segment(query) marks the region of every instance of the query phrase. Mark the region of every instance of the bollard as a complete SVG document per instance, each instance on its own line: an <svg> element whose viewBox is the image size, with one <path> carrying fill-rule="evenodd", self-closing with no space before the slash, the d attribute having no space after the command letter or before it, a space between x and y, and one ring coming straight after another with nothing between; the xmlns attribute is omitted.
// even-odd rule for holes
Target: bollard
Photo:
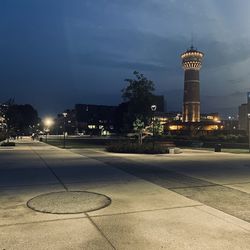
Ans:
<svg viewBox="0 0 250 250"><path fill-rule="evenodd" d="M221 148L222 148L221 144L215 144L215 146L214 151L217 152L221 152Z"/></svg>

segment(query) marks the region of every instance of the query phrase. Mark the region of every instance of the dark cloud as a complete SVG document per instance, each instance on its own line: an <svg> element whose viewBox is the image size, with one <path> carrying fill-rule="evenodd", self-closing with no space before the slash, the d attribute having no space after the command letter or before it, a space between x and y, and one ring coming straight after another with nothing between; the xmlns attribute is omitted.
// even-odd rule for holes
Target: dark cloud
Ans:
<svg viewBox="0 0 250 250"><path fill-rule="evenodd" d="M99 55L93 54L89 54L87 55L83 55L79 56L79 63L83 65L108 68L114 68L129 69L132 71L136 69L139 70L148 71L163 70L167 70L164 68L165 67L160 65L140 62L138 62L130 61L132 62L120 60L118 56L115 60L107 56L106 57L102 57Z"/></svg>
<svg viewBox="0 0 250 250"><path fill-rule="evenodd" d="M182 49L186 47L186 42L181 37L171 38L164 37L146 32L126 30L102 30L99 32L94 34L90 33L85 38L84 46L76 49L78 53L82 51L83 52L75 56L84 64L89 62L92 63L96 62L98 66L101 62L105 65L105 61L113 61L118 63L123 61L127 61L142 64L152 65L154 70L156 65L163 70L174 69L180 66L180 53ZM76 37L73 42L73 47L78 47ZM95 43L95 50L91 47Z"/></svg>
<svg viewBox="0 0 250 250"><path fill-rule="evenodd" d="M214 40L205 41L201 42L202 45L205 52L205 61L204 65L208 68L215 68L234 65L235 64L239 62L245 61L250 58L250 40L244 39L246 40L241 40L231 43L233 42L221 42Z"/></svg>

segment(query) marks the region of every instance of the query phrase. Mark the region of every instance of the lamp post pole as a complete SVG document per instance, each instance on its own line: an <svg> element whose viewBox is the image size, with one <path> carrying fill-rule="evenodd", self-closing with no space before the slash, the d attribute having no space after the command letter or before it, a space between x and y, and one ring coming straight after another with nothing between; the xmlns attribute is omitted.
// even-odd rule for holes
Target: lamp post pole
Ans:
<svg viewBox="0 0 250 250"><path fill-rule="evenodd" d="M155 120L153 115L153 138L155 137L155 121L154 120Z"/></svg>
<svg viewBox="0 0 250 250"><path fill-rule="evenodd" d="M65 148L65 117L64 119L64 128L63 135L64 133L63 138L63 148Z"/></svg>
<svg viewBox="0 0 250 250"><path fill-rule="evenodd" d="M153 121L153 148L155 145L155 112L157 108L157 106L155 105L151 105L151 109L153 113L152 119Z"/></svg>
<svg viewBox="0 0 250 250"><path fill-rule="evenodd" d="M65 132L66 126L65 127L66 122L66 118L67 114L65 111L63 114L64 119L63 124L63 148L67 147L66 146L66 140L65 136L66 130Z"/></svg>
<svg viewBox="0 0 250 250"><path fill-rule="evenodd" d="M45 134L45 142L47 143L48 132L51 131L49 129L52 124L53 126L53 119L48 117L48 119L47 117L44 121L45 129L44 128Z"/></svg>

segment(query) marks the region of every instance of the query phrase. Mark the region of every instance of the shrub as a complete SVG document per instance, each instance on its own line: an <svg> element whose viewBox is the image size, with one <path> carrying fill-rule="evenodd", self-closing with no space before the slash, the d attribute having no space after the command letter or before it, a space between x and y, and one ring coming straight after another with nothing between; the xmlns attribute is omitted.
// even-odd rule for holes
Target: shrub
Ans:
<svg viewBox="0 0 250 250"><path fill-rule="evenodd" d="M152 143L147 143L141 144L135 143L121 142L119 143L113 143L107 146L106 149L108 152L123 153L129 153L148 154L163 154L168 152L168 148L161 145L154 144Z"/></svg>
<svg viewBox="0 0 250 250"><path fill-rule="evenodd" d="M15 142L4 142L0 144L2 145L0 146L15 146Z"/></svg>
<svg viewBox="0 0 250 250"><path fill-rule="evenodd" d="M6 138L6 136L5 135L0 133L0 142L5 140Z"/></svg>

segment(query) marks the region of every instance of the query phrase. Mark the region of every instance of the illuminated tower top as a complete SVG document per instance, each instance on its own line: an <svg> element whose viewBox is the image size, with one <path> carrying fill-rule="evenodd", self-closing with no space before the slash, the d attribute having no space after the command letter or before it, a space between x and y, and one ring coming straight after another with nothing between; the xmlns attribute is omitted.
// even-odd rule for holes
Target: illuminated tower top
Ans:
<svg viewBox="0 0 250 250"><path fill-rule="evenodd" d="M181 55L182 61L182 66L184 70L200 70L200 69L202 65L202 59L204 55L203 53L193 48L195 47L191 46L190 49L185 52Z"/></svg>

